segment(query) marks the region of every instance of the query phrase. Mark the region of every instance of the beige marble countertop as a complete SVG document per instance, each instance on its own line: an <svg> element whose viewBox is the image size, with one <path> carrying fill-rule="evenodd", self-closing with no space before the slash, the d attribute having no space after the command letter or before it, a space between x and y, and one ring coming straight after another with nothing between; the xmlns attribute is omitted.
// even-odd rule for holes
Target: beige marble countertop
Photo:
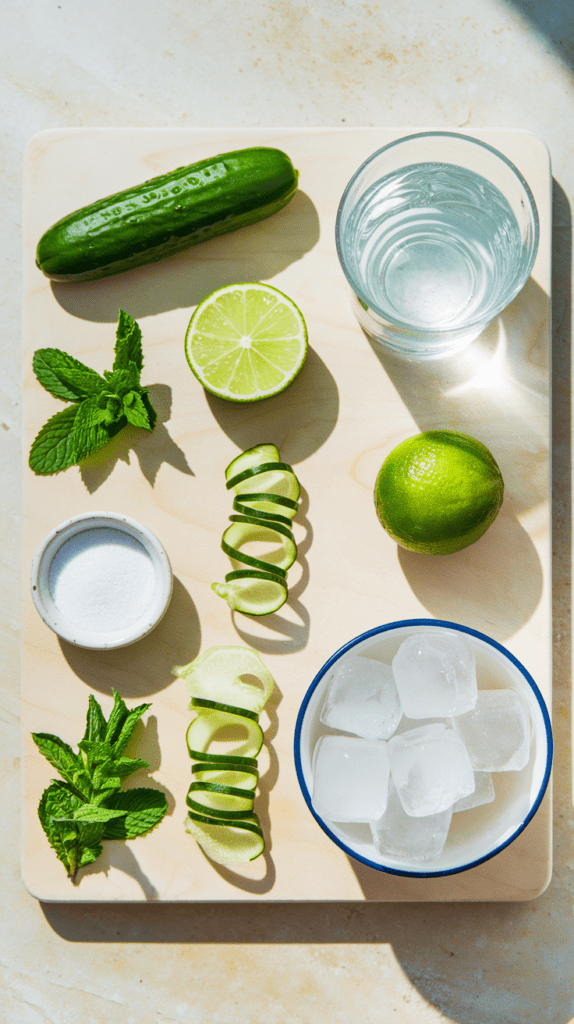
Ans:
<svg viewBox="0 0 574 1024"><path fill-rule="evenodd" d="M574 837L571 759L570 332L571 247L570 200L574 196L573 111L574 23L568 2L469 0L391 0L381 5L342 0L266 0L256 5L250 1L106 0L95 6L84 0L9 0L3 5L2 168L3 265L0 400L0 534L2 574L0 617L2 804L3 837L0 867L3 898L1 1016L8 1024L61 1024L78 1019L92 1024L314 1024L320 1022L454 1021L460 1024L513 1024L546 1021L567 1024L574 1019L573 947ZM553 499L554 728L556 749L554 780L554 875L541 897L526 903L385 904L83 905L42 904L28 895L20 880L20 554L21 520L20 423L21 169L26 142L41 129L80 126L268 126L349 125L522 128L542 136L550 150L554 170Z"/></svg>

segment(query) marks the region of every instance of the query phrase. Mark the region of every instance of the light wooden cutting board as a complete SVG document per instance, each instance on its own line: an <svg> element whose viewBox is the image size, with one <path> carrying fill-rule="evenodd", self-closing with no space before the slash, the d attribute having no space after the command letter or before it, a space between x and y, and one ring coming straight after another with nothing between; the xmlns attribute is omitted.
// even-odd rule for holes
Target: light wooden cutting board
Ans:
<svg viewBox="0 0 574 1024"><path fill-rule="evenodd" d="M306 808L296 780L292 749L294 724L301 700L320 666L338 647L366 629L394 620L427 615L467 624L505 644L530 671L550 705L549 417L548 412L550 305L550 166L544 144L528 133L488 130L470 133L501 149L523 172L535 196L541 223L541 245L532 277L512 306L470 348L449 362L418 364L398 360L369 342L354 321L335 251L334 226L338 202L349 177L370 153L412 130L370 129L115 129L47 131L33 138L25 163L25 245L24 388L26 451L40 426L61 406L37 383L30 366L35 348L60 347L101 372L111 366L118 306L132 314L142 327L145 365L141 382L151 387L160 422L151 437L127 429L115 439L105 460L41 479L25 468L24 576L26 581L22 705L25 752L23 803L23 879L31 894L46 901L524 900L543 892L552 871L550 794L522 835L500 855L471 871L445 878L416 880L388 875L353 862L325 836ZM217 153L255 145L277 146L287 152L300 172L300 191L284 210L262 223L225 235L158 264L99 282L54 287L34 266L35 244L53 222L78 207L163 172ZM264 721L269 752L256 805L270 845L267 856L234 871L212 866L184 829L185 797L191 776L184 735L190 716L185 688L169 671L213 645L240 643L258 649L278 686ZM67 517L91 510L121 511L150 527L166 547L176 576L172 604L158 629L134 646L102 654L61 643L39 618L30 599L28 579L31 557L46 534ZM113 685L131 707L145 699L153 703L137 736L137 753L151 762L149 784L166 790L170 813L151 835L129 842L108 842L101 858L72 884L44 838L35 809L54 773L29 738L30 731L54 732L73 745L83 734L89 692L109 711ZM395 445L411 434L434 427L462 430L488 444L501 468L507 490L500 516L480 542L455 555L435 559L401 552L378 525L371 493L380 464ZM182 341L194 306L222 283L266 280L292 296L309 326L310 354L298 380L280 396L249 408L209 398L187 368ZM231 612L209 587L229 570L219 542L232 508L223 469L240 450L272 440L299 475L304 497L295 525L300 557L289 573L290 603L260 622Z"/></svg>

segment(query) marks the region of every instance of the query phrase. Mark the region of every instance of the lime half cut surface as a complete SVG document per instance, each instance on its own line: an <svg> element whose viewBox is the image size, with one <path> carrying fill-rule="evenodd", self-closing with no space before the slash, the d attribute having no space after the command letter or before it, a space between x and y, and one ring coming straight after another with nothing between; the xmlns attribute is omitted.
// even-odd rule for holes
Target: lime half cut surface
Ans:
<svg viewBox="0 0 574 1024"><path fill-rule="evenodd" d="M236 402L255 402L280 393L294 380L304 363L307 351L307 330L303 316L293 301L273 286L260 283L240 283L223 287L210 294L196 309L190 321L185 340L186 357L193 373L207 391L224 399Z"/></svg>

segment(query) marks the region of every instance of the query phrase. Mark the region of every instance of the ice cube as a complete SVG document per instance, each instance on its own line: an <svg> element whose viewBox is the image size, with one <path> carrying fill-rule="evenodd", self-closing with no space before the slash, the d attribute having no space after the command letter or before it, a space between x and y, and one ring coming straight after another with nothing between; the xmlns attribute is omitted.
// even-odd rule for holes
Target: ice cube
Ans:
<svg viewBox="0 0 574 1024"><path fill-rule="evenodd" d="M530 722L528 709L522 697L513 689L480 690L476 707L455 719L452 724L465 743L474 769L484 771L515 771L523 769L529 760L530 732Z"/></svg>
<svg viewBox="0 0 574 1024"><path fill-rule="evenodd" d="M336 822L366 822L373 821L380 817L386 808L388 791L389 769L387 746L385 741L346 736L323 735L319 740L315 749L313 761L313 789L312 802L315 809L320 816Z"/></svg>
<svg viewBox="0 0 574 1024"><path fill-rule="evenodd" d="M464 713L474 708L477 698L477 685L474 652L462 637L455 634L431 631L411 635L402 644L391 663L404 714L411 718L448 717Z"/></svg>
<svg viewBox="0 0 574 1024"><path fill-rule="evenodd" d="M395 787L390 780L387 807L380 819L370 825L375 847L382 854L388 854L413 861L425 861L439 857L444 847L452 816L452 808L425 817L414 817L406 814Z"/></svg>
<svg viewBox="0 0 574 1024"><path fill-rule="evenodd" d="M440 718L436 717L421 719L413 719L409 718L405 715L403 715L395 731L395 735L398 735L416 728L432 724L443 724L447 726L451 725L451 718Z"/></svg>
<svg viewBox="0 0 574 1024"><path fill-rule="evenodd" d="M392 737L388 742L388 753L392 778L406 813L416 817L440 813L451 807L459 799L473 793L475 784L473 769L464 743L454 730L439 723L420 727Z"/></svg>
<svg viewBox="0 0 574 1024"><path fill-rule="evenodd" d="M326 701L321 714L321 721L330 727L371 739L386 739L393 734L402 714L398 693L391 666L357 655L340 662L329 688Z"/></svg>
<svg viewBox="0 0 574 1024"><path fill-rule="evenodd" d="M483 771L474 771L475 789L473 793L456 801L452 808L454 812L466 810L485 804L492 802L495 797L495 792L491 773Z"/></svg>

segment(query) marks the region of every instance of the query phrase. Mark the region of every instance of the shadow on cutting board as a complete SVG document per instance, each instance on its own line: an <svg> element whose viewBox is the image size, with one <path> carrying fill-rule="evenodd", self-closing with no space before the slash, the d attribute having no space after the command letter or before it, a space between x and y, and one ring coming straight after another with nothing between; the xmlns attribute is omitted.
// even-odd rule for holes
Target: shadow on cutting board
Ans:
<svg viewBox="0 0 574 1024"><path fill-rule="evenodd" d="M477 438L490 449L500 467L505 484L505 507L512 505L512 514L523 515L548 499L548 440L547 436L549 356L547 330L550 296L531 278L510 306L473 342L463 351L443 359L414 361L395 356L376 341L368 340L383 367L421 431L448 429L465 433Z"/></svg>
<svg viewBox="0 0 574 1024"><path fill-rule="evenodd" d="M543 510L548 500L548 371L549 359L547 330L549 296L532 278L514 301L480 337L463 351L447 358L417 362L399 358L368 338L370 345L421 430L456 430L477 438L490 449L501 469L505 487L503 506L496 520L480 540L461 551L438 558L398 549L400 566L415 596L432 615L474 626L502 642L512 636L531 618L543 593L542 567L535 545L519 519L530 516L530 531L535 537L537 509ZM390 452L383 451L381 462Z"/></svg>
<svg viewBox="0 0 574 1024"><path fill-rule="evenodd" d="M535 547L527 532L516 518L504 514L504 508L482 539L461 551L440 557L415 553L399 548L398 557L401 568L415 596L433 617L459 622L483 630L500 642L512 637L533 614L540 600L543 590L542 567ZM478 615L481 624L477 627Z"/></svg>
<svg viewBox="0 0 574 1024"><path fill-rule="evenodd" d="M172 598L164 617L155 629L145 637L132 645L114 650L101 651L87 650L60 640L60 646L64 657L76 675L94 691L109 694L113 687L119 691L124 699L143 698L164 689L173 682L171 667L175 664L183 665L193 660L199 653L201 645L201 628L198 613L192 598L179 579L174 576Z"/></svg>
<svg viewBox="0 0 574 1024"><path fill-rule="evenodd" d="M323 445L336 426L339 410L339 394L336 382L327 366L310 344L306 360L299 374L285 391L271 398L253 403L235 403L221 399L206 392L206 398L215 420L227 436L236 443L240 450L245 450L263 441L275 443L279 449L283 460L294 465L306 459Z"/></svg>
<svg viewBox="0 0 574 1024"><path fill-rule="evenodd" d="M219 287L236 282L269 280L310 251L319 239L319 219L315 206L307 195L299 190L288 205L277 213L263 221L207 241L166 259L98 281L73 284L51 283L55 300L71 315L88 321L116 323L119 308L127 309L136 320L174 309L193 307Z"/></svg>
<svg viewBox="0 0 574 1024"><path fill-rule="evenodd" d="M166 384L154 384L149 386L150 398L157 414L157 424L152 432L132 426L128 424L99 451L90 456L81 463L80 470L83 483L91 495L106 481L113 471L118 461L122 461L129 465L131 451L137 456L141 472L153 488L159 469L164 462L186 475L194 475L185 454L172 439L165 425L171 417L172 389Z"/></svg>

